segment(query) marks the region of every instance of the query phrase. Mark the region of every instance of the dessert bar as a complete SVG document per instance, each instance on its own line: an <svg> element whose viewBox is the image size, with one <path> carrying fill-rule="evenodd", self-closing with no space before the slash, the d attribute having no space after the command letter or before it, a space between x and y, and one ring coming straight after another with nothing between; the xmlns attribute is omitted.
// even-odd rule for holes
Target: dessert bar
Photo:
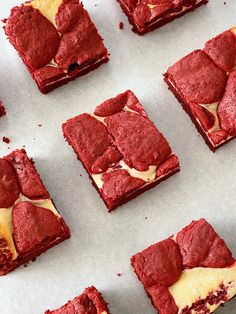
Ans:
<svg viewBox="0 0 236 314"><path fill-rule="evenodd" d="M77 77L87 73L108 61L108 53L99 34L88 13L84 8L82 3L78 0L32 0L13 8L9 18L5 20L5 24L4 28L6 34L27 67L31 75L36 82L41 92L46 93L60 86Z"/></svg>
<svg viewBox="0 0 236 314"><path fill-rule="evenodd" d="M45 188L33 163L27 156L26 151L22 150L16 150L7 156L0 158L0 275L4 275L21 265L26 263L31 260L35 260L36 257L48 249L70 237L70 231L63 219L57 211L49 194Z"/></svg>
<svg viewBox="0 0 236 314"><path fill-rule="evenodd" d="M66 139L72 147L84 166L106 205L109 211L124 203L161 182L170 176L179 171L179 164L178 159L173 153L167 141L150 120L147 114L135 95L131 91L127 91L114 98L109 99L97 107L94 113L90 114L85 113L68 120L63 126L63 132Z"/></svg>
<svg viewBox="0 0 236 314"><path fill-rule="evenodd" d="M208 0L145 0L117 0L125 14L126 14L130 23L133 27L133 31L141 35L160 27L165 24L189 12L194 10L198 7L208 2Z"/></svg>
<svg viewBox="0 0 236 314"><path fill-rule="evenodd" d="M178 233L163 241L157 243L149 247L131 258L131 263L139 279L142 283L156 310L161 314L188 314L193 313L198 314L211 313L236 295L236 262L225 243L217 234L210 224L204 218L193 222Z"/></svg>
<svg viewBox="0 0 236 314"><path fill-rule="evenodd" d="M170 67L164 77L167 84L184 109L190 117L212 151L214 151L227 142L235 138L236 134L236 72L235 68L236 62L236 29L233 28L224 32L206 43L203 50L196 50L185 57Z"/></svg>
<svg viewBox="0 0 236 314"><path fill-rule="evenodd" d="M76 314L108 314L110 313L106 303L103 299L101 294L96 288L92 286L93 287L86 288L84 292L80 295L76 297L71 301L67 301L69 302L60 308L61 309L51 311L49 310L46 311L45 314L67 314L71 313Z"/></svg>
<svg viewBox="0 0 236 314"><path fill-rule="evenodd" d="M0 117L4 116L5 114L6 116L6 111L4 106L3 105L1 101L0 102Z"/></svg>

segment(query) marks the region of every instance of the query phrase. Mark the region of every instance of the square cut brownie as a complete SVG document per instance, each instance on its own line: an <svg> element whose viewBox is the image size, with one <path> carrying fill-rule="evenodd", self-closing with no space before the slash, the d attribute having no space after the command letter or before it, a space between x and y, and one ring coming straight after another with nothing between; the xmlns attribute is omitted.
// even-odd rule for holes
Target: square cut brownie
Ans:
<svg viewBox="0 0 236 314"><path fill-rule="evenodd" d="M35 260L36 257L51 247L70 237L70 231L63 219L57 211L49 194L45 188L33 163L27 156L26 152L23 149L14 151L7 156L0 158L0 275L4 275L21 265L26 263L31 260Z"/></svg>
<svg viewBox="0 0 236 314"><path fill-rule="evenodd" d="M117 0L125 14L126 14L130 23L133 27L132 30L140 35L142 35L155 29L160 27L165 24L187 13L208 2L208 0Z"/></svg>
<svg viewBox="0 0 236 314"><path fill-rule="evenodd" d="M217 234L209 223L204 218L193 222L175 235L165 240L153 245L141 252L135 255L131 259L131 263L139 279L142 283L155 308L162 314L205 314L214 312L219 306L225 303L236 295L236 261L227 247L225 243Z"/></svg>
<svg viewBox="0 0 236 314"><path fill-rule="evenodd" d="M9 18L5 20L5 32L11 43L15 48L27 67L31 75L36 82L41 92L46 93L96 68L103 63L108 61L108 53L96 28L82 4L79 0L32 0L13 8Z"/></svg>
<svg viewBox="0 0 236 314"><path fill-rule="evenodd" d="M224 32L206 43L203 50L196 50L179 61L169 68L164 78L169 87L190 117L212 151L214 151L227 142L235 138L236 134L236 72L235 68L236 64L236 27Z"/></svg>
<svg viewBox="0 0 236 314"><path fill-rule="evenodd" d="M173 154L168 142L149 119L144 109L134 94L130 91L127 91L114 98L109 99L97 107L93 114L81 114L69 120L63 124L63 132L66 139L73 148L78 157L83 164L109 211L124 203L161 182L170 176L179 171L179 165L178 158Z"/></svg>
<svg viewBox="0 0 236 314"><path fill-rule="evenodd" d="M6 110L1 101L0 102L0 117L1 117L5 115L6 115Z"/></svg>
<svg viewBox="0 0 236 314"><path fill-rule="evenodd" d="M76 297L71 301L67 301L69 302L57 310L52 311L48 310L44 313L46 314L99 314L110 314L107 304L104 300L101 294L96 288L92 286L93 287L86 288L84 292L80 295Z"/></svg>

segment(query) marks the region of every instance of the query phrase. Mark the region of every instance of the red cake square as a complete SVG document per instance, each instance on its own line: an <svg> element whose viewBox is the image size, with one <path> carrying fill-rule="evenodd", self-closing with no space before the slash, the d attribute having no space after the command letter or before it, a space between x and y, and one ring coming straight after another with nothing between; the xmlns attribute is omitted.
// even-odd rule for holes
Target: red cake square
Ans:
<svg viewBox="0 0 236 314"><path fill-rule="evenodd" d="M42 182L32 160L29 159L25 151L23 149L16 150L7 156L0 158L0 275L4 275L21 265L26 263L31 260L35 260L36 257L48 249L70 237L70 231L63 219L57 211L50 196Z"/></svg>
<svg viewBox="0 0 236 314"><path fill-rule="evenodd" d="M1 101L0 102L0 117L3 117L1 116L6 115L6 111L4 106L3 105Z"/></svg>
<svg viewBox="0 0 236 314"><path fill-rule="evenodd" d="M110 314L107 304L104 300L101 294L96 288L92 286L93 287L86 288L84 292L80 295L76 297L71 301L68 301L68 303L56 310L51 311L49 310L46 311L45 314Z"/></svg>
<svg viewBox="0 0 236 314"><path fill-rule="evenodd" d="M196 50L185 57L170 67L164 76L165 80L169 87L181 104L183 108L188 114L212 151L214 151L227 142L235 138L236 134L236 72L235 68L236 64L236 29L233 28L208 41L203 50Z"/></svg>
<svg viewBox="0 0 236 314"><path fill-rule="evenodd" d="M99 192L109 211L124 203L161 182L170 176L179 171L179 164L178 159L173 153L167 141L148 118L147 114L135 95L131 91L127 91L119 95L106 101L97 107L93 114L81 114L69 120L63 124L63 132L66 139L73 149L87 171L94 185Z"/></svg>
<svg viewBox="0 0 236 314"><path fill-rule="evenodd" d="M125 14L126 14L131 25L134 26L132 30L140 35L142 35L155 29L160 27L173 20L189 12L194 10L198 7L208 2L208 0L117 0Z"/></svg>
<svg viewBox="0 0 236 314"><path fill-rule="evenodd" d="M5 32L11 43L15 48L27 67L31 75L36 82L41 92L46 93L74 79L79 76L83 75L98 67L103 63L108 61L108 53L96 28L82 4L79 0L32 0L13 8L9 18L5 20Z"/></svg>
<svg viewBox="0 0 236 314"><path fill-rule="evenodd" d="M202 314L211 313L236 295L236 262L225 243L217 234L210 224L204 218L198 221L194 221L174 236L151 246L131 258L131 263L139 279L142 283L156 310L161 314Z"/></svg>

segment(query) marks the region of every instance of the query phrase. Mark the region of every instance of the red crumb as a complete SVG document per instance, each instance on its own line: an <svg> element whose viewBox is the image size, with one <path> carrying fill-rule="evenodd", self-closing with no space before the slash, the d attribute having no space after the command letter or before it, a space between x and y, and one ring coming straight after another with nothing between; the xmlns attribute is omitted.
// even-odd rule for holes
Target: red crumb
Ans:
<svg viewBox="0 0 236 314"><path fill-rule="evenodd" d="M2 139L2 141L8 144L10 143L10 139L9 138L4 136Z"/></svg>
<svg viewBox="0 0 236 314"><path fill-rule="evenodd" d="M43 126L41 125L43 124L38 124L39 127Z"/></svg>
<svg viewBox="0 0 236 314"><path fill-rule="evenodd" d="M124 27L124 23L123 22L119 22L119 29L123 29Z"/></svg>
<svg viewBox="0 0 236 314"><path fill-rule="evenodd" d="M117 276L121 277L122 275L122 273L117 273Z"/></svg>
<svg viewBox="0 0 236 314"><path fill-rule="evenodd" d="M6 111L4 106L3 105L1 101L0 102L0 117L4 115L6 115Z"/></svg>

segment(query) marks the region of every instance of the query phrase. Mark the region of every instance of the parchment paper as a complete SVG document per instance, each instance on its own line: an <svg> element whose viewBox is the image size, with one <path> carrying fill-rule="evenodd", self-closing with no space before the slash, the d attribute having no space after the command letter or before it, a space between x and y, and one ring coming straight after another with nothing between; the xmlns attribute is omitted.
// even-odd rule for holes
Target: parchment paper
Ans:
<svg viewBox="0 0 236 314"><path fill-rule="evenodd" d="M84 5L89 11L111 54L109 63L81 78L44 96L40 93L13 47L9 44L2 30L0 32L0 97L7 109L7 116L0 119L0 137L7 136L12 142L8 145L0 141L0 156L4 155L15 149L25 145L29 156L33 157L39 171L61 214L71 229L72 238L49 250L26 268L21 267L6 276L0 278L0 314L43 314L45 310L57 308L83 291L86 286L95 285L103 294L110 306L111 314L154 314L155 312L141 285L130 266L129 259L133 254L175 233L195 219L205 217L225 240L236 257L236 200L235 196L236 152L236 141L231 142L218 150L215 154L211 152L189 119L163 81L162 75L170 65L194 49L201 48L207 40L236 24L236 0L225 0L211 0L209 4L153 32L141 37L132 32L125 16L115 0L84 1ZM127 89L133 90L144 106L154 122L167 138L174 152L179 156L181 164L181 172L139 197L109 214L72 150L64 140L61 131L61 124L67 119L83 112L92 112L97 104ZM22 2L15 0L0 1L0 18L8 17L11 7ZM219 309L217 313L236 314L236 298L224 308ZM124 30L118 30L119 21L124 21ZM123 273L120 277L116 273Z"/></svg>

